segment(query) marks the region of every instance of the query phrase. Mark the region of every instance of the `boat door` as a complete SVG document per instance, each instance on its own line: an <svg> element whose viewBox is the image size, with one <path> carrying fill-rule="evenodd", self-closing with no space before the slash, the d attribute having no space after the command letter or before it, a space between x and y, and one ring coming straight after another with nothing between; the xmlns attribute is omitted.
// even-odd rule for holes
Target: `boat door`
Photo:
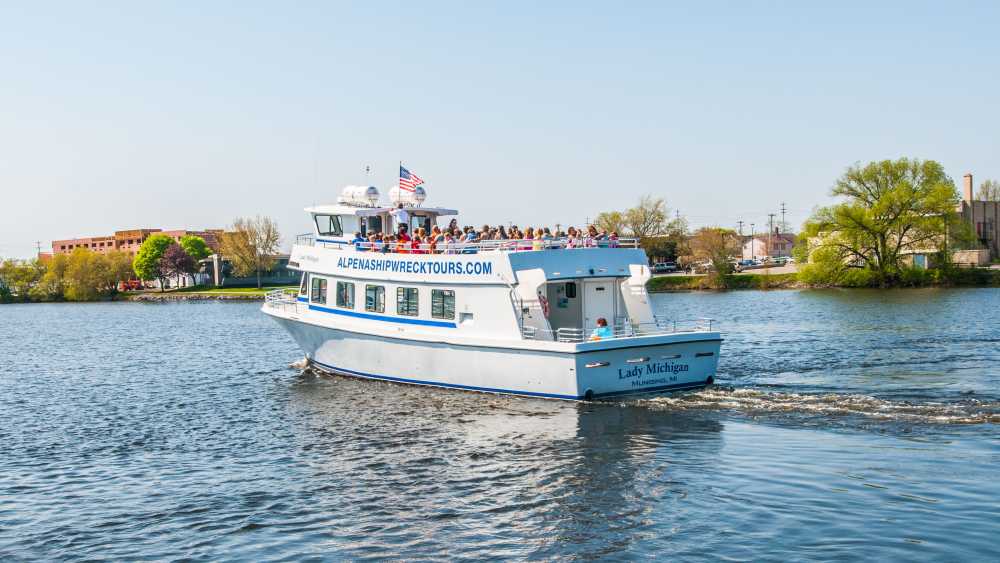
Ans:
<svg viewBox="0 0 1000 563"><path fill-rule="evenodd" d="M609 325L613 325L615 317L615 296L614 291L615 285L612 280L587 280L582 283L584 292L583 300L584 322L584 328L588 331L596 327L597 318L603 317L608 320Z"/></svg>

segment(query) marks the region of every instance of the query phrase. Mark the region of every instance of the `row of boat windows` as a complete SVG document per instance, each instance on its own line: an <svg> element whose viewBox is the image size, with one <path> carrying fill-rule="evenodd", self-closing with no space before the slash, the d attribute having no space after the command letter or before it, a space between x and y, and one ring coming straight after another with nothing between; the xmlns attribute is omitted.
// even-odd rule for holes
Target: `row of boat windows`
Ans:
<svg viewBox="0 0 1000 563"><path fill-rule="evenodd" d="M438 319L455 319L455 290L431 289L431 317ZM396 292L396 315L415 317L419 315L420 289L415 287L397 287ZM364 290L364 308L365 312L385 313L385 286L365 283ZM334 305L339 308L355 310L355 282L336 281L334 289ZM313 277L311 281L310 303L328 305L328 279Z"/></svg>

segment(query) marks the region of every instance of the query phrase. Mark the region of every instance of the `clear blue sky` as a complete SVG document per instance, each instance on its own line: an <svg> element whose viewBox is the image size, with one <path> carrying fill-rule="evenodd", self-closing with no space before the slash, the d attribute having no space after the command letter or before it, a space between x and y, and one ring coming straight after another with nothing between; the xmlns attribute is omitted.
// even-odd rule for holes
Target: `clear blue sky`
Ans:
<svg viewBox="0 0 1000 563"><path fill-rule="evenodd" d="M907 156L940 160L957 183L968 170L979 179L1000 176L1000 4L993 2L688 2L614 3L554 2L270 2L6 2L0 11L0 256L29 256L36 241L109 233L116 229L222 227L239 215L266 214L277 218L287 240L309 228L301 207L334 199L343 184L363 182L363 165L375 165L375 183L384 189L394 180L399 159L427 181L429 203L459 208L464 223L577 224L601 210L627 207L645 192L661 196L695 225L734 225L740 219L760 225L786 201L791 222L798 226L814 205L828 203L830 185L853 162Z"/></svg>

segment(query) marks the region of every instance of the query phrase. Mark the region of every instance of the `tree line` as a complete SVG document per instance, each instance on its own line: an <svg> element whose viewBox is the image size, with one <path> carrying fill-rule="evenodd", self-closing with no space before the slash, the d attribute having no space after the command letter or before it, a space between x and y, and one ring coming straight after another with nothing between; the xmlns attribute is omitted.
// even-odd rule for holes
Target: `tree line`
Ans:
<svg viewBox="0 0 1000 563"><path fill-rule="evenodd" d="M963 220L959 211L960 197L955 183L937 161L901 158L851 165L835 182L830 194L839 200L831 205L818 207L803 225L794 247L794 256L801 265L798 280L811 285L883 287L918 284L922 280L947 282L949 276L957 277L952 261L952 251L978 247L971 225ZM640 239L649 256L676 260L680 265L710 262L709 275L712 287L728 287L728 278L733 272L733 258L741 254L743 239L735 230L718 226L703 227L690 232L682 218L670 220L664 200L645 195L633 209L600 213L595 221L599 227L626 233ZM979 187L975 198L990 201L1000 201L1000 182L986 179ZM914 268L912 255L920 253L930 254L932 269Z"/></svg>
<svg viewBox="0 0 1000 563"><path fill-rule="evenodd" d="M158 281L162 292L168 279L197 274L201 269L200 261L215 253L203 238L195 235L183 236L178 242L164 234L152 234L144 241L134 257L123 251L96 252L86 248L77 248L68 254L57 254L49 258L24 260L8 259L0 261L0 302L57 301L91 301L115 298L125 283L135 280ZM273 268L281 239L276 223L272 218L258 216L251 218L237 218L230 229L220 234L218 251L229 262L232 273L241 277L257 276L257 286L261 288L261 275Z"/></svg>

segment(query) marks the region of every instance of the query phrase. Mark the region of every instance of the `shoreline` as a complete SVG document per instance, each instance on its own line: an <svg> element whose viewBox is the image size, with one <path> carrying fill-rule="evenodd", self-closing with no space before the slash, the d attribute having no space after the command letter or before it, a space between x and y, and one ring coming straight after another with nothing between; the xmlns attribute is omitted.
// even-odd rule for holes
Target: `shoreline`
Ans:
<svg viewBox="0 0 1000 563"><path fill-rule="evenodd" d="M166 293L144 293L125 296L121 301L144 302L179 301L262 301L266 298L263 294L251 293L225 293L221 292L209 293L187 292L170 292Z"/></svg>
<svg viewBox="0 0 1000 563"><path fill-rule="evenodd" d="M868 289L885 290L939 288L1000 288L1000 270L990 270L988 274L962 279L951 279L928 283L919 283L913 284L901 283L885 287L835 284L812 284L800 281L797 273L767 274L733 274L725 279L723 287L717 287L707 275L682 275L660 276L650 279L646 286L649 293L662 293L700 291L790 290L813 289Z"/></svg>

